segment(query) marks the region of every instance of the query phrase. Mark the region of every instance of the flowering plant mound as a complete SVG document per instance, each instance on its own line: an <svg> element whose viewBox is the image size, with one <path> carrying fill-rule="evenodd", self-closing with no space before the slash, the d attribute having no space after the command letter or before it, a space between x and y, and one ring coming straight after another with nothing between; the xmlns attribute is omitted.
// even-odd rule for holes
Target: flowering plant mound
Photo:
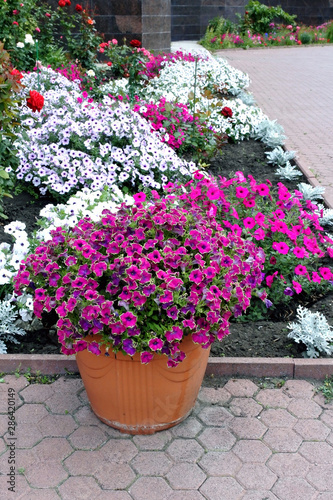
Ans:
<svg viewBox="0 0 333 500"><path fill-rule="evenodd" d="M130 355L140 353L142 363L148 363L156 352L168 355L168 367L176 366L185 356L181 349L181 339L190 334L194 342L207 349L215 339L221 340L228 332L229 320L232 315L239 316L248 307L253 290L260 284L264 254L254 243L244 240L235 233L225 233L213 217L208 216L197 206L181 208L172 195L161 200L154 191L155 203L146 204L144 193L134 195L136 205L132 207L122 204L116 215L105 209L100 221L94 222L88 218L82 220L70 231L60 228L51 232L52 239L36 248L35 252L26 258L14 280L16 293L21 294L23 290L32 290L34 294L34 312L40 319L42 312L55 310L59 318L57 324L59 340L64 354L71 354L86 349L97 355L101 353L101 345L114 352L121 351ZM88 335L97 335L96 340L88 343L84 338Z"/></svg>
<svg viewBox="0 0 333 500"><path fill-rule="evenodd" d="M215 136L213 128L206 125L204 114L199 114L194 117L189 111L188 107L184 104L167 102L165 98L161 98L157 104L152 102L148 104L144 103L136 103L132 109L151 122L152 130L160 131L162 142L165 142L174 149L177 149L181 155L186 152L193 153L205 151L208 156L212 154L216 149L217 142Z"/></svg>
<svg viewBox="0 0 333 500"><path fill-rule="evenodd" d="M306 200L301 191L295 190L293 194L281 183L277 183L277 193L273 190L270 182L260 184L250 175L246 178L242 172L236 172L235 177L230 179L221 178L219 182L213 178L207 179L197 171L194 182L187 183L187 191L178 196L184 205L198 205L206 207L208 214L214 215L221 226L243 238L260 243L266 255L271 256L264 263L264 287L256 292L260 301L253 300L249 311L254 311L253 317L258 318L271 307L283 304L298 296L309 299L313 296L332 289L333 281L332 265L327 266L325 262L333 257L333 239L329 237L322 225L323 210L310 200ZM177 187L169 184L168 190L177 192Z"/></svg>

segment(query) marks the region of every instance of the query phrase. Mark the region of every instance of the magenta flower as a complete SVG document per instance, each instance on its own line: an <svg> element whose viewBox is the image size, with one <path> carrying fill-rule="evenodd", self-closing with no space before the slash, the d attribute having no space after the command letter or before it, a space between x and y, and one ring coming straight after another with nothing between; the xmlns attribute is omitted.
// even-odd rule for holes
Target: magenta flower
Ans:
<svg viewBox="0 0 333 500"><path fill-rule="evenodd" d="M236 189L236 197L239 198L245 198L248 194L249 193L248 189L242 186L237 186Z"/></svg>
<svg viewBox="0 0 333 500"><path fill-rule="evenodd" d="M137 266L133 265L126 270L127 275L132 279L135 280L135 281L140 279L142 272Z"/></svg>
<svg viewBox="0 0 333 500"><path fill-rule="evenodd" d="M138 193L133 195L134 201L135 199L135 204L140 204L144 202L146 198L146 197L145 193L141 192Z"/></svg>
<svg viewBox="0 0 333 500"><path fill-rule="evenodd" d="M175 306L174 306L170 308L166 311L167 316L174 320L177 320L178 318L179 311L177 307Z"/></svg>
<svg viewBox="0 0 333 500"><path fill-rule="evenodd" d="M269 194L269 188L266 184L262 183L256 186L256 189L259 195L262 196L268 196Z"/></svg>
<svg viewBox="0 0 333 500"><path fill-rule="evenodd" d="M243 223L245 228L251 229L256 225L256 221L251 217L247 217L243 219Z"/></svg>
<svg viewBox="0 0 333 500"><path fill-rule="evenodd" d="M153 359L153 355L152 353L147 351L143 351L140 355L141 363L146 364L147 364Z"/></svg>
<svg viewBox="0 0 333 500"><path fill-rule="evenodd" d="M97 299L98 295L99 294L95 291L97 290L87 290L84 294L84 296L87 300L92 301Z"/></svg>
<svg viewBox="0 0 333 500"><path fill-rule="evenodd" d="M209 200L216 200L220 198L220 191L217 187L213 186L210 186L207 191L206 196L207 196Z"/></svg>
<svg viewBox="0 0 333 500"><path fill-rule="evenodd" d="M320 267L319 270L320 273L323 278L323 279L328 280L332 279L332 274L331 270L327 267Z"/></svg>
<svg viewBox="0 0 333 500"><path fill-rule="evenodd" d="M120 319L123 325L127 327L126 328L135 326L137 321L137 317L134 315L129 311L120 315Z"/></svg>
<svg viewBox="0 0 333 500"><path fill-rule="evenodd" d="M281 254L287 254L289 251L289 246L284 242L274 242L272 246L272 248Z"/></svg>
<svg viewBox="0 0 333 500"><path fill-rule="evenodd" d="M301 284L293 280L292 282L294 289L296 292L298 294L302 292L302 288Z"/></svg>
<svg viewBox="0 0 333 500"><path fill-rule="evenodd" d="M94 274L100 278L107 269L107 264L104 262L97 262L92 264L91 269Z"/></svg>
<svg viewBox="0 0 333 500"><path fill-rule="evenodd" d="M319 283L321 282L321 278L317 272L312 272L312 281L315 282Z"/></svg>
<svg viewBox="0 0 333 500"><path fill-rule="evenodd" d="M136 291L135 291L132 296L132 300L135 307L141 307L147 300L147 298L143 295Z"/></svg>
<svg viewBox="0 0 333 500"><path fill-rule="evenodd" d="M84 277L81 277L74 279L71 284L72 287L74 288L83 289L87 284L87 279L83 278Z"/></svg>
<svg viewBox="0 0 333 500"><path fill-rule="evenodd" d="M125 339L122 344L123 348L124 351L131 356L133 356L136 352L136 350L133 345L133 340L131 339Z"/></svg>
<svg viewBox="0 0 333 500"><path fill-rule="evenodd" d="M151 252L147 254L147 257L155 263L159 263L162 259L162 257L159 251L155 249Z"/></svg>
<svg viewBox="0 0 333 500"><path fill-rule="evenodd" d="M298 258L304 258L306 256L306 252L304 248L299 247L295 247L293 250L294 255Z"/></svg>
<svg viewBox="0 0 333 500"><path fill-rule="evenodd" d="M202 272L198 269L194 270L190 273L189 278L190 281L198 284L202 282L203 276Z"/></svg>
<svg viewBox="0 0 333 500"><path fill-rule="evenodd" d="M183 283L184 282L180 279L178 278L173 278L169 280L166 285L168 289L173 290L179 289Z"/></svg>
<svg viewBox="0 0 333 500"><path fill-rule="evenodd" d="M295 274L300 275L304 275L308 274L308 272L306 266L302 265L297 265L294 270Z"/></svg>
<svg viewBox="0 0 333 500"><path fill-rule="evenodd" d="M92 343L88 343L88 347L87 348L90 352L96 355L100 355L101 353L100 347L99 346L97 342L90 342Z"/></svg>
<svg viewBox="0 0 333 500"><path fill-rule="evenodd" d="M204 241L200 241L197 246L197 249L202 253L207 253L211 251L211 247L210 244Z"/></svg>
<svg viewBox="0 0 333 500"><path fill-rule="evenodd" d="M161 339L155 337L155 338L149 340L148 344L149 348L153 351L156 351L162 349L164 343L163 342Z"/></svg>

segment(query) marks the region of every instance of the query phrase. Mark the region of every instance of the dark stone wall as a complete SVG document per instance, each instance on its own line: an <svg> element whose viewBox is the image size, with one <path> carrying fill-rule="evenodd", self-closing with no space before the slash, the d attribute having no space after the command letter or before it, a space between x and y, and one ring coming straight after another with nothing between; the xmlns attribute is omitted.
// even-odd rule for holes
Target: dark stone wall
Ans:
<svg viewBox="0 0 333 500"><path fill-rule="evenodd" d="M245 6L249 0L171 0L171 10L172 14L171 31L171 37L172 41L185 40L198 40L204 35L208 22L216 16L222 16L233 21L237 20L236 13L244 14ZM297 21L309 25L318 25L333 18L333 0L263 0L262 3L271 6L275 6L280 5L287 12L291 14L297 14Z"/></svg>
<svg viewBox="0 0 333 500"><path fill-rule="evenodd" d="M96 29L103 34L106 41L116 37L121 42L125 37L128 41L135 39L142 41L143 46L152 51L169 51L171 41L186 40L198 40L204 35L208 22L216 16L222 16L236 22L236 13L244 14L244 8L249 0L86 0L96 22ZM297 14L297 21L312 25L318 25L333 18L333 0L262 0L267 5L275 6L279 5L290 14ZM52 6L57 7L58 0L46 0ZM74 12L75 4L81 0L73 0L70 9Z"/></svg>

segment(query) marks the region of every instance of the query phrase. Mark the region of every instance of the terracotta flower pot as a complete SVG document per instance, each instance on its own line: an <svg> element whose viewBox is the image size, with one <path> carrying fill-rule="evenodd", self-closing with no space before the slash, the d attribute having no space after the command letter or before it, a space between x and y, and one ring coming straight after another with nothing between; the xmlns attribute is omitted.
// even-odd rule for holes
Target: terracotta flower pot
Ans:
<svg viewBox="0 0 333 500"><path fill-rule="evenodd" d="M147 365L141 364L138 353L132 357L119 353L115 356L112 352L109 357L95 355L85 350L77 353L76 358L79 369L92 409L98 418L108 425L116 428L123 432L133 434L151 434L157 431L169 428L184 420L190 413L194 405L204 376L210 349L202 349L201 346L193 343L191 337L186 337L180 347L186 354L186 359L174 368L167 368L167 356L155 353L154 359Z"/></svg>

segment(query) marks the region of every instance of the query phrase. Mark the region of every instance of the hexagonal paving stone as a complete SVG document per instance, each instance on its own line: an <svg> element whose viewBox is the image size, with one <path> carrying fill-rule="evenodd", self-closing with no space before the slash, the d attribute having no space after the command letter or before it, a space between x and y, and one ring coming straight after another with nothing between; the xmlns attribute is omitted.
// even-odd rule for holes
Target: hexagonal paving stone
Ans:
<svg viewBox="0 0 333 500"><path fill-rule="evenodd" d="M142 451L131 461L131 466L137 473L141 475L158 476L164 476L170 469L173 463L168 457L165 452L153 451Z"/></svg>
<svg viewBox="0 0 333 500"><path fill-rule="evenodd" d="M173 489L181 489L188 490L192 489L197 490L206 479L206 474L202 470L197 464L189 463L176 463L170 470L166 476L167 479Z"/></svg>
<svg viewBox="0 0 333 500"><path fill-rule="evenodd" d="M107 442L101 449L103 455L106 460L111 462L120 463L127 463L137 455L138 451L137 447L133 443L132 441L128 440L113 439Z"/></svg>
<svg viewBox="0 0 333 500"><path fill-rule="evenodd" d="M168 431L162 431L152 435L135 435L133 438L134 443L138 448L140 450L152 451L153 450L161 450L165 447L167 443L171 441L173 435Z"/></svg>
<svg viewBox="0 0 333 500"><path fill-rule="evenodd" d="M313 441L324 441L330 433L330 429L324 424L319 420L301 419L297 421L295 427L294 425L294 429L304 440Z"/></svg>
<svg viewBox="0 0 333 500"><path fill-rule="evenodd" d="M43 404L25 404L16 410L16 419L18 425L25 423L27 423L35 425L46 416L47 416L48 412Z"/></svg>
<svg viewBox="0 0 333 500"><path fill-rule="evenodd" d="M119 490L118 491L114 490L104 490L97 496L96 496L94 500L133 500L133 496L132 498L127 491L123 491Z"/></svg>
<svg viewBox="0 0 333 500"><path fill-rule="evenodd" d="M242 465L241 460L231 451L222 453L218 452L209 452L204 455L199 462L200 467L210 476L223 476L227 475L231 476L235 475Z"/></svg>
<svg viewBox="0 0 333 500"><path fill-rule="evenodd" d="M279 478L272 490L281 500L312 500L316 498L316 492L314 488L303 478L291 477L287 477L283 478Z"/></svg>
<svg viewBox="0 0 333 500"><path fill-rule="evenodd" d="M216 428L212 427L213 428L206 428L203 433L199 435L197 439L202 445L206 450L212 450L229 451L232 447L236 441L236 437L226 429L217 427Z"/></svg>
<svg viewBox="0 0 333 500"><path fill-rule="evenodd" d="M25 469L25 475L29 483L32 487L39 488L46 488L55 487L64 481L68 476L67 472L64 469L61 464L55 461L48 460L44 460L42 465L41 463L32 465Z"/></svg>
<svg viewBox="0 0 333 500"><path fill-rule="evenodd" d="M149 499L160 500L167 500L170 496L172 492L170 487L163 478L155 477L142 477L137 479L134 484L130 487L129 492L134 500L145 500Z"/></svg>
<svg viewBox="0 0 333 500"><path fill-rule="evenodd" d="M69 477L63 484L58 487L62 500L72 500L78 498L84 500L89 500L97 498L101 491L100 487L94 478L90 477Z"/></svg>
<svg viewBox="0 0 333 500"><path fill-rule="evenodd" d="M292 428L298 420L293 416L285 409L278 408L274 409L263 410L260 416L260 420L268 427L272 428L279 427L287 427Z"/></svg>
<svg viewBox="0 0 333 500"><path fill-rule="evenodd" d="M68 436L78 427L72 416L68 414L66 415L55 415L49 414L37 423L38 427L42 434L46 437L57 437Z"/></svg>
<svg viewBox="0 0 333 500"><path fill-rule="evenodd" d="M209 477L201 487L200 490L205 496L209 500L240 500L243 496L244 490L238 482L234 478L228 477Z"/></svg>
<svg viewBox="0 0 333 500"><path fill-rule="evenodd" d="M237 417L230 423L229 428L238 438L243 439L260 439L264 435L267 430L267 427L261 423L261 421L256 418L249 418Z"/></svg>
<svg viewBox="0 0 333 500"><path fill-rule="evenodd" d="M207 406L201 410L198 416L206 425L213 426L220 426L224 427L227 424L234 418L225 408L218 406Z"/></svg>
<svg viewBox="0 0 333 500"><path fill-rule="evenodd" d="M332 500L332 492L333 494L332 490L331 492L326 492L318 494L320 495L315 499L318 500Z"/></svg>
<svg viewBox="0 0 333 500"><path fill-rule="evenodd" d="M270 490L276 481L278 477L266 466L261 464L245 463L237 473L236 478L245 489L256 490Z"/></svg>
<svg viewBox="0 0 333 500"><path fill-rule="evenodd" d="M20 395L26 403L44 403L48 398L54 394L53 384L32 384L20 391Z"/></svg>
<svg viewBox="0 0 333 500"><path fill-rule="evenodd" d="M328 465L316 465L312 466L306 477L309 483L315 487L319 491L329 491L333 492L333 483L332 464Z"/></svg>
<svg viewBox="0 0 333 500"><path fill-rule="evenodd" d="M323 410L318 404L311 400L307 399L294 399L288 406L288 411L290 412L298 418L304 418L302 419L311 418L318 418Z"/></svg>
<svg viewBox="0 0 333 500"><path fill-rule="evenodd" d="M96 451L76 451L64 460L64 464L65 468L69 471L70 475L74 476L81 475L93 475L99 468L101 464L104 460L104 456L102 454L100 450Z"/></svg>
<svg viewBox="0 0 333 500"><path fill-rule="evenodd" d="M171 443L166 450L171 459L176 462L197 462L204 453L204 449L199 444L197 441L189 439L177 439Z"/></svg>
<svg viewBox="0 0 333 500"><path fill-rule="evenodd" d="M274 428L268 430L264 436L263 441L275 452L296 452L300 446L302 442L302 438L294 431L290 429L284 428Z"/></svg>
<svg viewBox="0 0 333 500"><path fill-rule="evenodd" d="M94 477L98 480L103 489L126 489L133 482L136 477L136 475L132 469L128 464L124 463L105 462L100 465L98 470L94 473Z"/></svg>
<svg viewBox="0 0 333 500"><path fill-rule="evenodd" d="M258 391L258 387L250 380L244 379L230 379L224 387L232 396L241 397L252 397Z"/></svg>
<svg viewBox="0 0 333 500"><path fill-rule="evenodd" d="M314 386L310 383L304 380L287 380L283 387L283 391L289 396L295 398L306 398L311 399L315 393Z"/></svg>
<svg viewBox="0 0 333 500"><path fill-rule="evenodd" d="M0 436L3 436L6 432L7 434L8 428L8 418L7 414L5 415L0 415ZM1 398L1 393L0 396Z"/></svg>
<svg viewBox="0 0 333 500"><path fill-rule="evenodd" d="M325 410L321 416L320 415L320 420L322 421L328 426L332 429L333 429L333 410Z"/></svg>
<svg viewBox="0 0 333 500"><path fill-rule="evenodd" d="M168 500L205 500L205 496L204 498L199 491L189 490L180 490L173 492L173 493L169 498L168 496Z"/></svg>
<svg viewBox="0 0 333 500"><path fill-rule="evenodd" d="M249 462L265 463L272 453L270 449L261 442L254 440L241 440L236 443L233 449L233 451L240 459L243 463Z"/></svg>
<svg viewBox="0 0 333 500"><path fill-rule="evenodd" d="M230 404L229 411L234 415L240 417L255 417L260 414L262 410L262 406L252 399L244 398L233 398Z"/></svg>
<svg viewBox="0 0 333 500"><path fill-rule="evenodd" d="M32 452L39 462L58 461L64 460L68 455L72 453L73 449L65 438L44 438L43 440L31 449Z"/></svg>
<svg viewBox="0 0 333 500"><path fill-rule="evenodd" d="M308 461L313 464L333 464L333 448L328 443L324 442L304 442L300 448L299 453Z"/></svg>
<svg viewBox="0 0 333 500"><path fill-rule="evenodd" d="M276 453L271 457L267 463L271 470L279 476L277 477L301 477L305 478L310 466L309 462L302 457L299 453Z"/></svg>
<svg viewBox="0 0 333 500"><path fill-rule="evenodd" d="M19 500L59 500L59 496L55 490L50 488L34 489L30 488L26 479L23 475L17 475L15 480L16 484L15 487L16 495L9 492L8 493L13 499L19 498ZM7 492L8 484L5 482L8 480L5 474L4 476L0 476L0 492ZM2 498L5 500L10 500L7 494Z"/></svg>
<svg viewBox="0 0 333 500"><path fill-rule="evenodd" d="M224 388L202 387L199 392L198 401L201 401L202 403L217 404L223 405L228 402L231 398L231 394Z"/></svg>
<svg viewBox="0 0 333 500"><path fill-rule="evenodd" d="M290 403L290 399L287 395L282 392L282 389L264 389L259 391L259 393L254 398L265 407L270 408L287 408L289 403Z"/></svg>
<svg viewBox="0 0 333 500"><path fill-rule="evenodd" d="M280 500L271 491L255 490L248 490L244 495L241 500Z"/></svg>
<svg viewBox="0 0 333 500"><path fill-rule="evenodd" d="M84 386L83 387L83 382L81 378L80 377L74 378L69 378L61 377L51 384L53 385L54 392L63 393L68 393L75 394L82 390Z"/></svg>
<svg viewBox="0 0 333 500"><path fill-rule="evenodd" d="M37 443L43 439L43 436L38 427L33 425L30 423L20 423L16 428L17 448L21 449L22 448L30 448L37 444ZM7 433L6 437L6 441L11 438Z"/></svg>
<svg viewBox="0 0 333 500"><path fill-rule="evenodd" d="M107 439L106 435L96 426L81 426L73 432L68 438L74 449L90 450L94 450L100 447Z"/></svg>
<svg viewBox="0 0 333 500"><path fill-rule="evenodd" d="M71 394L69 391L65 392L60 392L57 390L51 397L47 399L45 403L48 409L54 414L63 414L72 413L83 404L81 402L78 398L76 394ZM57 383L59 379L58 378Z"/></svg>
<svg viewBox="0 0 333 500"><path fill-rule="evenodd" d="M81 425L95 425L100 426L103 430L108 428L108 426L100 421L97 416L96 416L88 405L86 405L81 407L75 412L73 416L77 422Z"/></svg>
<svg viewBox="0 0 333 500"><path fill-rule="evenodd" d="M178 437L189 438L194 438L201 431L203 427L202 423L198 421L199 420L194 417L188 417L186 420L177 425L170 429L171 434Z"/></svg>

